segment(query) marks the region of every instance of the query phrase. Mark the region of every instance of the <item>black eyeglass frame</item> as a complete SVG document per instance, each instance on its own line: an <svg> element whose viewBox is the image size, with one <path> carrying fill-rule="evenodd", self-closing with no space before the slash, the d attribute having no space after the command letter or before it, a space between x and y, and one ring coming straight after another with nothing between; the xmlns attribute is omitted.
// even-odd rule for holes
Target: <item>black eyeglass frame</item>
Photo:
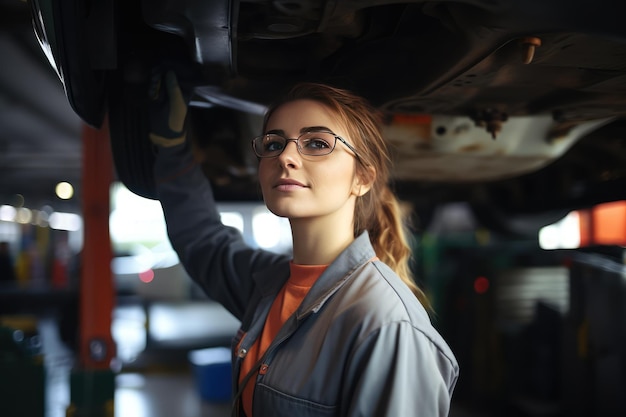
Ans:
<svg viewBox="0 0 626 417"><path fill-rule="evenodd" d="M331 154L334 150L336 146L336 141L339 140L354 153L355 157L361 162L359 154L353 146L340 136L329 130L310 130L302 133L296 138L288 138L277 133L267 133L254 137L251 142L253 150L256 156L260 158L272 158L280 156L286 148L288 143L292 141L296 143L296 147L300 155L317 157L318 156L325 156ZM302 151L299 141L302 136L311 133L324 133L331 134L335 139L333 145L327 153L321 154L307 154ZM279 153L275 155L260 155L255 145L257 140L271 134L285 139L285 145Z"/></svg>

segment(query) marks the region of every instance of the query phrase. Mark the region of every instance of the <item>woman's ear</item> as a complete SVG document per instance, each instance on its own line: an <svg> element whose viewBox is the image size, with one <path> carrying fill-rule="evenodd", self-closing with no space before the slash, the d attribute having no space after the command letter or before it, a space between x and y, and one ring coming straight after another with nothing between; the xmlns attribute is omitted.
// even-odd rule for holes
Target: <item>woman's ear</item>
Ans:
<svg viewBox="0 0 626 417"><path fill-rule="evenodd" d="M367 167L358 171L355 177L355 180L352 189L352 194L358 197L365 195L371 188L374 181L376 177L376 170L372 167Z"/></svg>

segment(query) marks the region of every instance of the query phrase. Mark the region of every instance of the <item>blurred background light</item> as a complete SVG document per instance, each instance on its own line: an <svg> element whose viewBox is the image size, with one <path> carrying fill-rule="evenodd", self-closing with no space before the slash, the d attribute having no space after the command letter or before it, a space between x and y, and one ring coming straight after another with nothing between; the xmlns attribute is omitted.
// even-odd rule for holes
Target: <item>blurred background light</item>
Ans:
<svg viewBox="0 0 626 417"><path fill-rule="evenodd" d="M580 247L580 224L578 212L573 211L558 222L544 227L539 232L539 243L541 248L546 250L561 249L572 249Z"/></svg>
<svg viewBox="0 0 626 417"><path fill-rule="evenodd" d="M237 229L242 233L244 232L244 221L243 217L240 213L234 212L221 212L220 217L223 224L229 226L233 227Z"/></svg>
<svg viewBox="0 0 626 417"><path fill-rule="evenodd" d="M34 212L34 215L33 224L38 225L36 226L44 227L48 226L49 222L49 213L45 211L41 210L39 210Z"/></svg>
<svg viewBox="0 0 626 417"><path fill-rule="evenodd" d="M15 221L21 224L29 224L32 218L32 213L30 209L24 207L20 207L16 212Z"/></svg>
<svg viewBox="0 0 626 417"><path fill-rule="evenodd" d="M72 198L74 194L74 189L72 185L70 183L66 182L60 182L56 185L55 189L55 193L60 199L67 200Z"/></svg>
<svg viewBox="0 0 626 417"><path fill-rule="evenodd" d="M111 238L116 245L124 246L134 244L138 241L147 246L151 246L167 240L166 228L163 216L163 212L159 201L145 198L134 194L121 184L115 184L112 188L111 193L112 205L113 209L110 215L109 221Z"/></svg>
<svg viewBox="0 0 626 417"><path fill-rule="evenodd" d="M16 217L17 211L13 206L7 205L4 205L0 206L0 221L5 221L10 222L14 221Z"/></svg>
<svg viewBox="0 0 626 417"><path fill-rule="evenodd" d="M478 277L474 280L474 289L477 294L483 294L487 292L490 286L490 282L489 281L486 277L482 276Z"/></svg>
<svg viewBox="0 0 626 417"><path fill-rule="evenodd" d="M280 241L280 225L278 217L264 211L258 211L253 214L252 225L254 238L258 245L263 248L271 248L277 245Z"/></svg>
<svg viewBox="0 0 626 417"><path fill-rule="evenodd" d="M60 230L73 231L79 231L82 227L82 220L80 216L76 214L70 213L55 212L50 215L49 220L49 224L52 229Z"/></svg>
<svg viewBox="0 0 626 417"><path fill-rule="evenodd" d="M152 269L148 269L148 270L141 272L138 274L141 281L145 283L149 283L153 281L155 275L153 270Z"/></svg>

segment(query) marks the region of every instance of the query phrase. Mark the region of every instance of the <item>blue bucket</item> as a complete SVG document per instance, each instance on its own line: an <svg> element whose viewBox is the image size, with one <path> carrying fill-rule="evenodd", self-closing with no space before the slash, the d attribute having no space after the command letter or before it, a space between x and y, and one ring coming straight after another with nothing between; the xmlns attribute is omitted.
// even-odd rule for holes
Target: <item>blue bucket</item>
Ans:
<svg viewBox="0 0 626 417"><path fill-rule="evenodd" d="M189 359L192 365L194 377L199 394L202 400L213 403L218 403L229 402L232 396L231 357L230 349L223 347L218 347L189 351Z"/></svg>

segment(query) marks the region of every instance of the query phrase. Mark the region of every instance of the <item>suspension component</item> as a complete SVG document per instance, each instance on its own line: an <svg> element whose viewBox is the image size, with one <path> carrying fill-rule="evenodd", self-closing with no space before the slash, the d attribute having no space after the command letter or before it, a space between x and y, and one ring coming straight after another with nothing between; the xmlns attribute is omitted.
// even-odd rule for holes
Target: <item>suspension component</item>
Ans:
<svg viewBox="0 0 626 417"><path fill-rule="evenodd" d="M542 42L540 38L536 37L525 37L520 40L520 44L523 50L522 61L525 64L530 64L533 60L536 49L541 46Z"/></svg>
<svg viewBox="0 0 626 417"><path fill-rule="evenodd" d="M502 127L502 123L508 120L508 115L505 113L495 109L488 108L483 110L478 111L470 117L474 120L475 125L480 127L484 127L488 133L490 133L493 139L495 140Z"/></svg>

